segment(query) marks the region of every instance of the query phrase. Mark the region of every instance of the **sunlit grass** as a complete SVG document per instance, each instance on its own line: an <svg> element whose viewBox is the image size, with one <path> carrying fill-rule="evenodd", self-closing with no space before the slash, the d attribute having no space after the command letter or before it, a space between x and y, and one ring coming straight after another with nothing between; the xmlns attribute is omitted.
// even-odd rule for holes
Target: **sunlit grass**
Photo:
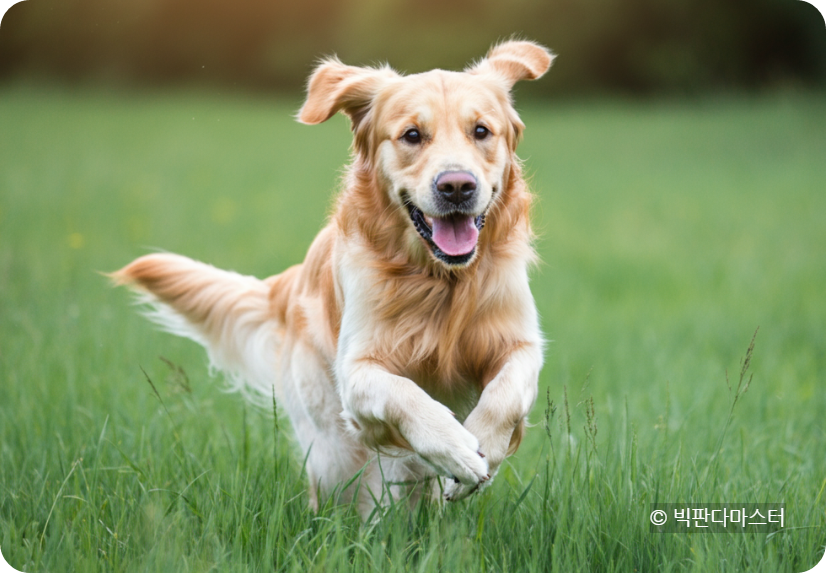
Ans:
<svg viewBox="0 0 826 573"><path fill-rule="evenodd" d="M818 95L650 104L608 102L525 104L522 113L529 130L520 149L537 194L535 219L542 262L533 274L533 289L549 342L540 395L524 445L485 493L463 504L393 510L379 522L362 527L352 508L327 506L317 515L309 513L302 469L286 420L244 404L208 375L205 356L197 345L156 331L136 313L126 292L111 289L98 271L109 271L152 249L179 252L223 267L265 277L299 261L324 221L350 142L344 119L309 128L290 119L301 102L179 93L112 94L7 87L0 95L0 546L10 564L27 571L623 571L804 571L818 562L826 544L826 427L826 329L826 106ZM649 534L646 508L654 502L786 502L786 530L778 534ZM736 392L742 361L757 328L747 394Z"/></svg>

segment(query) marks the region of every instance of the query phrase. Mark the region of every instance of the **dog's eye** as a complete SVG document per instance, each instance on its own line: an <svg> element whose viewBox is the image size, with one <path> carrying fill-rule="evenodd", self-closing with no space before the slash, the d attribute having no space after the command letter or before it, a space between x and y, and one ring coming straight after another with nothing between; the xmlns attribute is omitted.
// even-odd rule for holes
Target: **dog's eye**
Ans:
<svg viewBox="0 0 826 573"><path fill-rule="evenodd" d="M418 129L411 128L404 133L402 137L406 142L413 144L417 144L421 143L421 135Z"/></svg>
<svg viewBox="0 0 826 573"><path fill-rule="evenodd" d="M480 140L486 139L491 133L489 129L481 125L477 125L475 128L474 135L475 139Z"/></svg>

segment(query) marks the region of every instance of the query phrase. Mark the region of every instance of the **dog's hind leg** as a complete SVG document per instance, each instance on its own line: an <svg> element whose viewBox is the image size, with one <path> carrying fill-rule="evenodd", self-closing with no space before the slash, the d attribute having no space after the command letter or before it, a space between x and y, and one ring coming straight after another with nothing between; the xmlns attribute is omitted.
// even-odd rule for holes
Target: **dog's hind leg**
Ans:
<svg viewBox="0 0 826 573"><path fill-rule="evenodd" d="M117 285L128 285L143 295L142 301L151 305L148 317L170 332L193 339L205 347L214 366L226 372L234 388L264 404L272 395L275 378L279 328L270 311L269 302L269 286L257 278L219 269L179 255L161 253L143 256L110 276Z"/></svg>

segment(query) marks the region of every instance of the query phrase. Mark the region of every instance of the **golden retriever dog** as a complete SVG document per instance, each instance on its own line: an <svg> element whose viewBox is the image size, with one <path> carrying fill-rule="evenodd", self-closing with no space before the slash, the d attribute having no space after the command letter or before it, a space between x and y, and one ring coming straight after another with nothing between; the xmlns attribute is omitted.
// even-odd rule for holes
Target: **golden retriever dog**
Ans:
<svg viewBox="0 0 826 573"><path fill-rule="evenodd" d="M461 72L437 70L404 76L388 68L352 67L333 59L324 60L312 74L298 120L305 124L320 124L340 111L350 118L354 135L352 160L329 222L313 241L303 262L263 281L172 254L145 255L112 275L116 283L130 285L152 305L151 317L169 331L192 338L207 348L212 364L226 373L233 387L265 401L275 395L289 416L306 461L311 507L332 496L344 503L355 501L364 518L393 498L415 501L423 496L461 500L490 481L506 457L520 446L526 418L534 403L543 356L543 341L528 280L528 267L534 259L529 214L531 200L515 150L524 128L509 94L516 81L542 77L553 59L546 49L529 41L510 41L494 46L485 58ZM341 490L362 469L360 478Z"/></svg>

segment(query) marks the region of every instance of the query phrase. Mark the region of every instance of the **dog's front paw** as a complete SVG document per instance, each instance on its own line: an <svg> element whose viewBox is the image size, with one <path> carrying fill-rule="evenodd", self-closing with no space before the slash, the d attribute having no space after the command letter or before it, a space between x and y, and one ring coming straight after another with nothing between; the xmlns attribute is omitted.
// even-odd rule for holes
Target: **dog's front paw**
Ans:
<svg viewBox="0 0 826 573"><path fill-rule="evenodd" d="M482 490L490 484L492 480L491 474L487 474L482 480L475 484L467 484L463 483L458 480L449 480L444 489L444 499L447 501L457 501L463 499L476 492Z"/></svg>
<svg viewBox="0 0 826 573"><path fill-rule="evenodd" d="M408 434L408 438L421 458L435 469L437 473L451 480L456 480L473 489L489 478L489 469L487 461L479 448L479 441L451 416L443 418L442 424L422 425L418 427L424 431L419 434ZM416 439L409 439L415 435Z"/></svg>

